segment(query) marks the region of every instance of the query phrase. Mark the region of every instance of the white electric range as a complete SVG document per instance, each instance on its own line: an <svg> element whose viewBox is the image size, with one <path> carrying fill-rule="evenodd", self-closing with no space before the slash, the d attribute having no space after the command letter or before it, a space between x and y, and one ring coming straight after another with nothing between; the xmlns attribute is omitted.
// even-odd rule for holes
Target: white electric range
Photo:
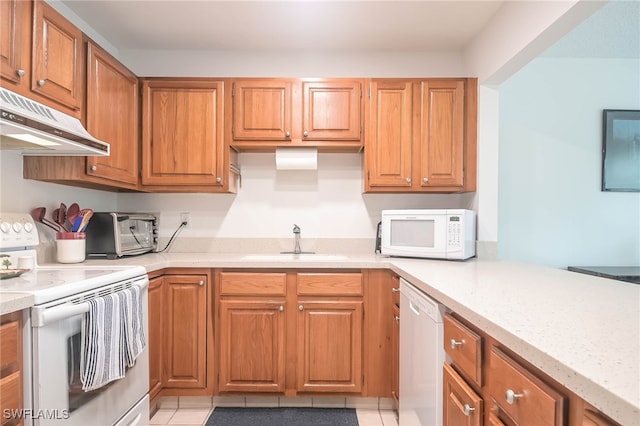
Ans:
<svg viewBox="0 0 640 426"><path fill-rule="evenodd" d="M0 280L0 293L28 293L34 297L35 305L24 311L23 341L24 345L23 418L25 425L128 425L147 424L149 419L148 382L149 378L148 351L146 346L132 367L127 369L124 376L98 389L87 392L83 391L79 373L81 368L82 323L85 313L89 311L89 299L100 297L134 286L141 288L144 335L148 337L148 277L143 266L92 266L79 264L58 264L38 265L35 247L39 244L38 230L30 215L19 213L0 213L0 254L4 255L0 269L16 269L19 264L33 266L30 270L6 275L11 277Z"/></svg>

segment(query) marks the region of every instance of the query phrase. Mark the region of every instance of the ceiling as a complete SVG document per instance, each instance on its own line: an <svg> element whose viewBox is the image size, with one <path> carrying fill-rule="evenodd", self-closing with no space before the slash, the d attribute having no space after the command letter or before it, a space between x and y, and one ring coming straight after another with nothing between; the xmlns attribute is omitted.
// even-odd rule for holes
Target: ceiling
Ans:
<svg viewBox="0 0 640 426"><path fill-rule="evenodd" d="M64 0L64 4L119 50L139 49L280 51L303 50L340 52L393 51L460 51L483 29L502 5L505 0L379 1L350 0L346 1L321 0L317 1L242 1L118 0Z"/></svg>

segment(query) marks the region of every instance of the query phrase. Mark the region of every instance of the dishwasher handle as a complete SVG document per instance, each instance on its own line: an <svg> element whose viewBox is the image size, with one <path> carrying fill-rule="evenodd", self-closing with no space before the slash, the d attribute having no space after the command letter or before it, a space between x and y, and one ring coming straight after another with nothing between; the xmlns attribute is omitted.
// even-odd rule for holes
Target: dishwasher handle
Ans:
<svg viewBox="0 0 640 426"><path fill-rule="evenodd" d="M444 307L415 286L402 278L400 280L400 291L401 295L407 298L409 308L417 315L425 315L432 319L435 322L439 323L443 322L443 317Z"/></svg>

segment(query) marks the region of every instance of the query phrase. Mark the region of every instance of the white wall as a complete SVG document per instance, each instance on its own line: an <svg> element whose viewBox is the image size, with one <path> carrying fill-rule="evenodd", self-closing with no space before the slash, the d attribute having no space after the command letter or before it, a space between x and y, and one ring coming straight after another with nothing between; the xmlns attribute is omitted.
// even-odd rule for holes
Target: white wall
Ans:
<svg viewBox="0 0 640 426"><path fill-rule="evenodd" d="M395 208L470 208L474 194L446 195L400 194L363 194L362 154L318 154L318 171L280 171L275 169L275 155L266 153L240 154L240 163L242 171L242 186L236 194L121 194L118 198L118 206L120 210L160 211L161 236L168 237L178 227L181 212L191 213L191 226L180 233L184 237L269 238L291 238L294 223L302 227L303 237L318 238L375 238L375 225L380 219L380 210Z"/></svg>
<svg viewBox="0 0 640 426"><path fill-rule="evenodd" d="M500 86L499 207L499 256L504 259L513 259L564 267L571 265L611 266L636 265L640 264L640 193L601 192L602 109L640 109L640 59L572 59L538 58Z"/></svg>

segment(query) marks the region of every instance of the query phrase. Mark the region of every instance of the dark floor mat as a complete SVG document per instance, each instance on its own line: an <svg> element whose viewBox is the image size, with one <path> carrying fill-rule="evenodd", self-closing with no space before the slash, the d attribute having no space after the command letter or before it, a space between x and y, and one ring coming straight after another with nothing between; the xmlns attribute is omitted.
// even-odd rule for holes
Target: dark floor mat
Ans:
<svg viewBox="0 0 640 426"><path fill-rule="evenodd" d="M338 408L256 408L216 407L207 420L205 426L359 426L355 409Z"/></svg>

